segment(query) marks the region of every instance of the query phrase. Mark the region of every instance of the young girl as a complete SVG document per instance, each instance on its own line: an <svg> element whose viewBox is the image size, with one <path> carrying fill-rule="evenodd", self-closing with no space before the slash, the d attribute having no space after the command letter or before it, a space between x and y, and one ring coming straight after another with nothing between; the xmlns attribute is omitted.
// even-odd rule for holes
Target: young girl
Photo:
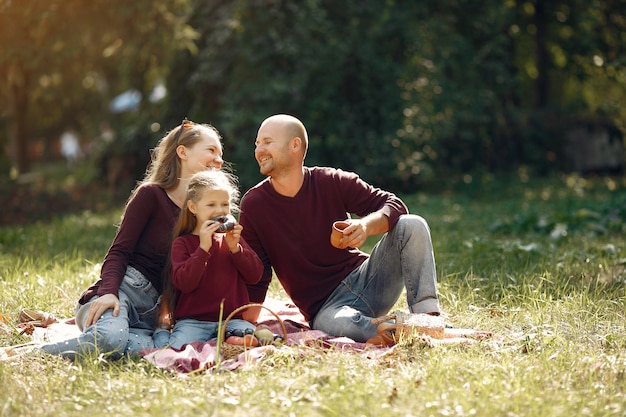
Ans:
<svg viewBox="0 0 626 417"><path fill-rule="evenodd" d="M210 169L219 169L223 166L221 138L215 127L205 124L197 124L185 119L180 126L170 131L162 138L152 154L152 161L147 170L144 179L135 189L127 202L121 224L104 260L100 277L82 296L76 308L76 323L83 333L77 338L41 346L44 351L73 359L77 354L108 353L111 358L118 358L125 354L137 354L141 349L154 347L152 333L157 324L158 301L162 290L162 274L170 250L171 234L186 195L187 182L194 173Z"/></svg>
<svg viewBox="0 0 626 417"><path fill-rule="evenodd" d="M155 347L170 346L180 350L183 345L196 341L204 342L216 338L220 321L220 309L223 302L222 320L237 308L249 302L246 284L255 284L260 280L262 273L262 263L256 254L241 237L242 226L235 222L232 230L221 231L223 223L214 218L229 215L239 195L234 178L221 171L213 170L195 174L190 180L187 191L187 197L174 233L175 238L171 248L171 282L176 299L174 313L175 324L171 333L166 329L158 329L154 334ZM229 320L226 333L243 335L254 331L256 327L239 316Z"/></svg>

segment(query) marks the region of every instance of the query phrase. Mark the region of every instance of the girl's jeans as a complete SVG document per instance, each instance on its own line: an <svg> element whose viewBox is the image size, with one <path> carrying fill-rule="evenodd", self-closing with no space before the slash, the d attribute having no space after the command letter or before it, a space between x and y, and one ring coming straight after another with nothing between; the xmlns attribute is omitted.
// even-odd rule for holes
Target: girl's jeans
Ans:
<svg viewBox="0 0 626 417"><path fill-rule="evenodd" d="M422 217L414 215L402 215L394 228L384 235L372 250L369 259L349 274L345 278L324 303L317 315L311 321L311 327L336 336L345 336L362 343L377 334L377 325L371 323L372 319L386 315L395 304L403 289L406 288L409 310L413 313L440 313L436 289L436 278L435 263L429 226Z"/></svg>
<svg viewBox="0 0 626 417"><path fill-rule="evenodd" d="M205 342L209 340L214 340L218 334L219 323L215 322L201 321L193 319L182 319L177 321L171 333L165 329L157 329L153 335L155 347L162 347L169 346L178 349L182 349L183 345L196 341ZM239 330L243 331L248 330L255 331L255 326L247 321L239 319L232 319L228 321L228 325L224 332L235 330Z"/></svg>
<svg viewBox="0 0 626 417"><path fill-rule="evenodd" d="M128 266L118 292L120 310L117 318L112 315L113 309L107 310L94 325L84 328L91 302L97 299L97 295L83 305L79 304L76 309L76 323L83 333L79 337L56 343L44 345L40 348L49 353L73 359L78 355L97 353L109 353L115 360L126 354L138 354L140 350L154 347L152 334L157 322L159 293L147 279L133 267Z"/></svg>

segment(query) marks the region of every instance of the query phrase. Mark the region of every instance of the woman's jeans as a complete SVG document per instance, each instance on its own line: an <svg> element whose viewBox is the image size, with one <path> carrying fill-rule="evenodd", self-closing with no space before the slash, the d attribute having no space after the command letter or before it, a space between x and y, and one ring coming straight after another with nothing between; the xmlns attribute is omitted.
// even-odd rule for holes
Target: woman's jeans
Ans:
<svg viewBox="0 0 626 417"><path fill-rule="evenodd" d="M193 319L182 319L177 321L171 333L165 329L157 329L153 335L155 347L159 348L167 346L178 349L182 349L183 345L197 341L204 342L216 339L218 334L219 323L215 322L201 321ZM232 319L228 321L227 329L222 330L225 332L238 330L245 333L246 330L255 331L255 326L247 321L239 319Z"/></svg>
<svg viewBox="0 0 626 417"><path fill-rule="evenodd" d="M383 236L373 249L368 260L350 273L346 277L325 302L311 322L311 327L336 336L344 336L363 343L377 334L377 324L371 324L372 319L386 315L395 304L404 288L406 288L409 310L413 313L440 313L436 289L436 276L435 263L429 226L422 217L414 215L402 215L394 228Z"/></svg>
<svg viewBox="0 0 626 417"><path fill-rule="evenodd" d="M113 317L113 309L107 310L94 325L84 328L91 302L97 299L97 295L83 305L78 305L76 309L76 323L83 333L79 337L51 344L44 345L40 348L49 353L73 359L78 355L98 353L109 353L115 360L126 354L137 354L143 349L154 347L152 336L153 331L157 323L159 293L147 279L133 267L128 266L118 292L120 307L118 317Z"/></svg>

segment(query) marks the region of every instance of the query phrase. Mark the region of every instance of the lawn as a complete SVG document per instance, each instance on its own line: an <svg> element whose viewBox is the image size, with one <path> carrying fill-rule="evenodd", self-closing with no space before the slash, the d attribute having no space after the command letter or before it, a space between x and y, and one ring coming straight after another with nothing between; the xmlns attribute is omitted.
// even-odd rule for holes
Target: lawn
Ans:
<svg viewBox="0 0 626 417"><path fill-rule="evenodd" d="M626 414L626 334L625 330L626 232L626 182L620 178L588 179L573 175L537 179L521 175L511 179L475 178L447 193L403 195L411 212L421 214L429 221L435 248L441 302L451 326L491 331L503 337L503 342L486 341L467 346L429 347L409 341L403 342L389 355L373 360L357 354L317 348L289 348L278 351L254 365L237 371L207 372L184 379L157 369L140 358L111 362L100 356L74 362L37 354L9 362L0 362L0 416L69 415L344 416L621 416ZM22 307L44 310L58 317L72 317L74 305L81 292L96 278L103 257L113 237L121 210L98 213L86 212L21 226L0 227L0 315L4 325L13 326ZM29 340L12 331L0 334L0 345L5 346ZM273 297L284 296L279 286L271 287ZM396 307L406 308L401 297Z"/></svg>

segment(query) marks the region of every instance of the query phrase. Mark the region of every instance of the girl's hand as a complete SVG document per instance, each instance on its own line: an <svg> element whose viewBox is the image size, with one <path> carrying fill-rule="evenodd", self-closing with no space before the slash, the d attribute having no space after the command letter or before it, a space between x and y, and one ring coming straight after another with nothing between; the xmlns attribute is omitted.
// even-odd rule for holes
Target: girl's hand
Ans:
<svg viewBox="0 0 626 417"><path fill-rule="evenodd" d="M239 245L241 234L243 227L238 223L236 223L233 229L225 234L225 240L230 250L233 254L240 251L240 245Z"/></svg>
<svg viewBox="0 0 626 417"><path fill-rule="evenodd" d="M103 313L109 309L113 309L113 316L116 317L118 316L120 308L119 300L117 296L113 294L105 294L91 302L90 305L85 325L85 328L91 325L96 323Z"/></svg>
<svg viewBox="0 0 626 417"><path fill-rule="evenodd" d="M212 245L212 235L216 232L220 225L219 223L210 220L206 220L202 225L199 232L200 242L200 246L204 251L208 252Z"/></svg>

